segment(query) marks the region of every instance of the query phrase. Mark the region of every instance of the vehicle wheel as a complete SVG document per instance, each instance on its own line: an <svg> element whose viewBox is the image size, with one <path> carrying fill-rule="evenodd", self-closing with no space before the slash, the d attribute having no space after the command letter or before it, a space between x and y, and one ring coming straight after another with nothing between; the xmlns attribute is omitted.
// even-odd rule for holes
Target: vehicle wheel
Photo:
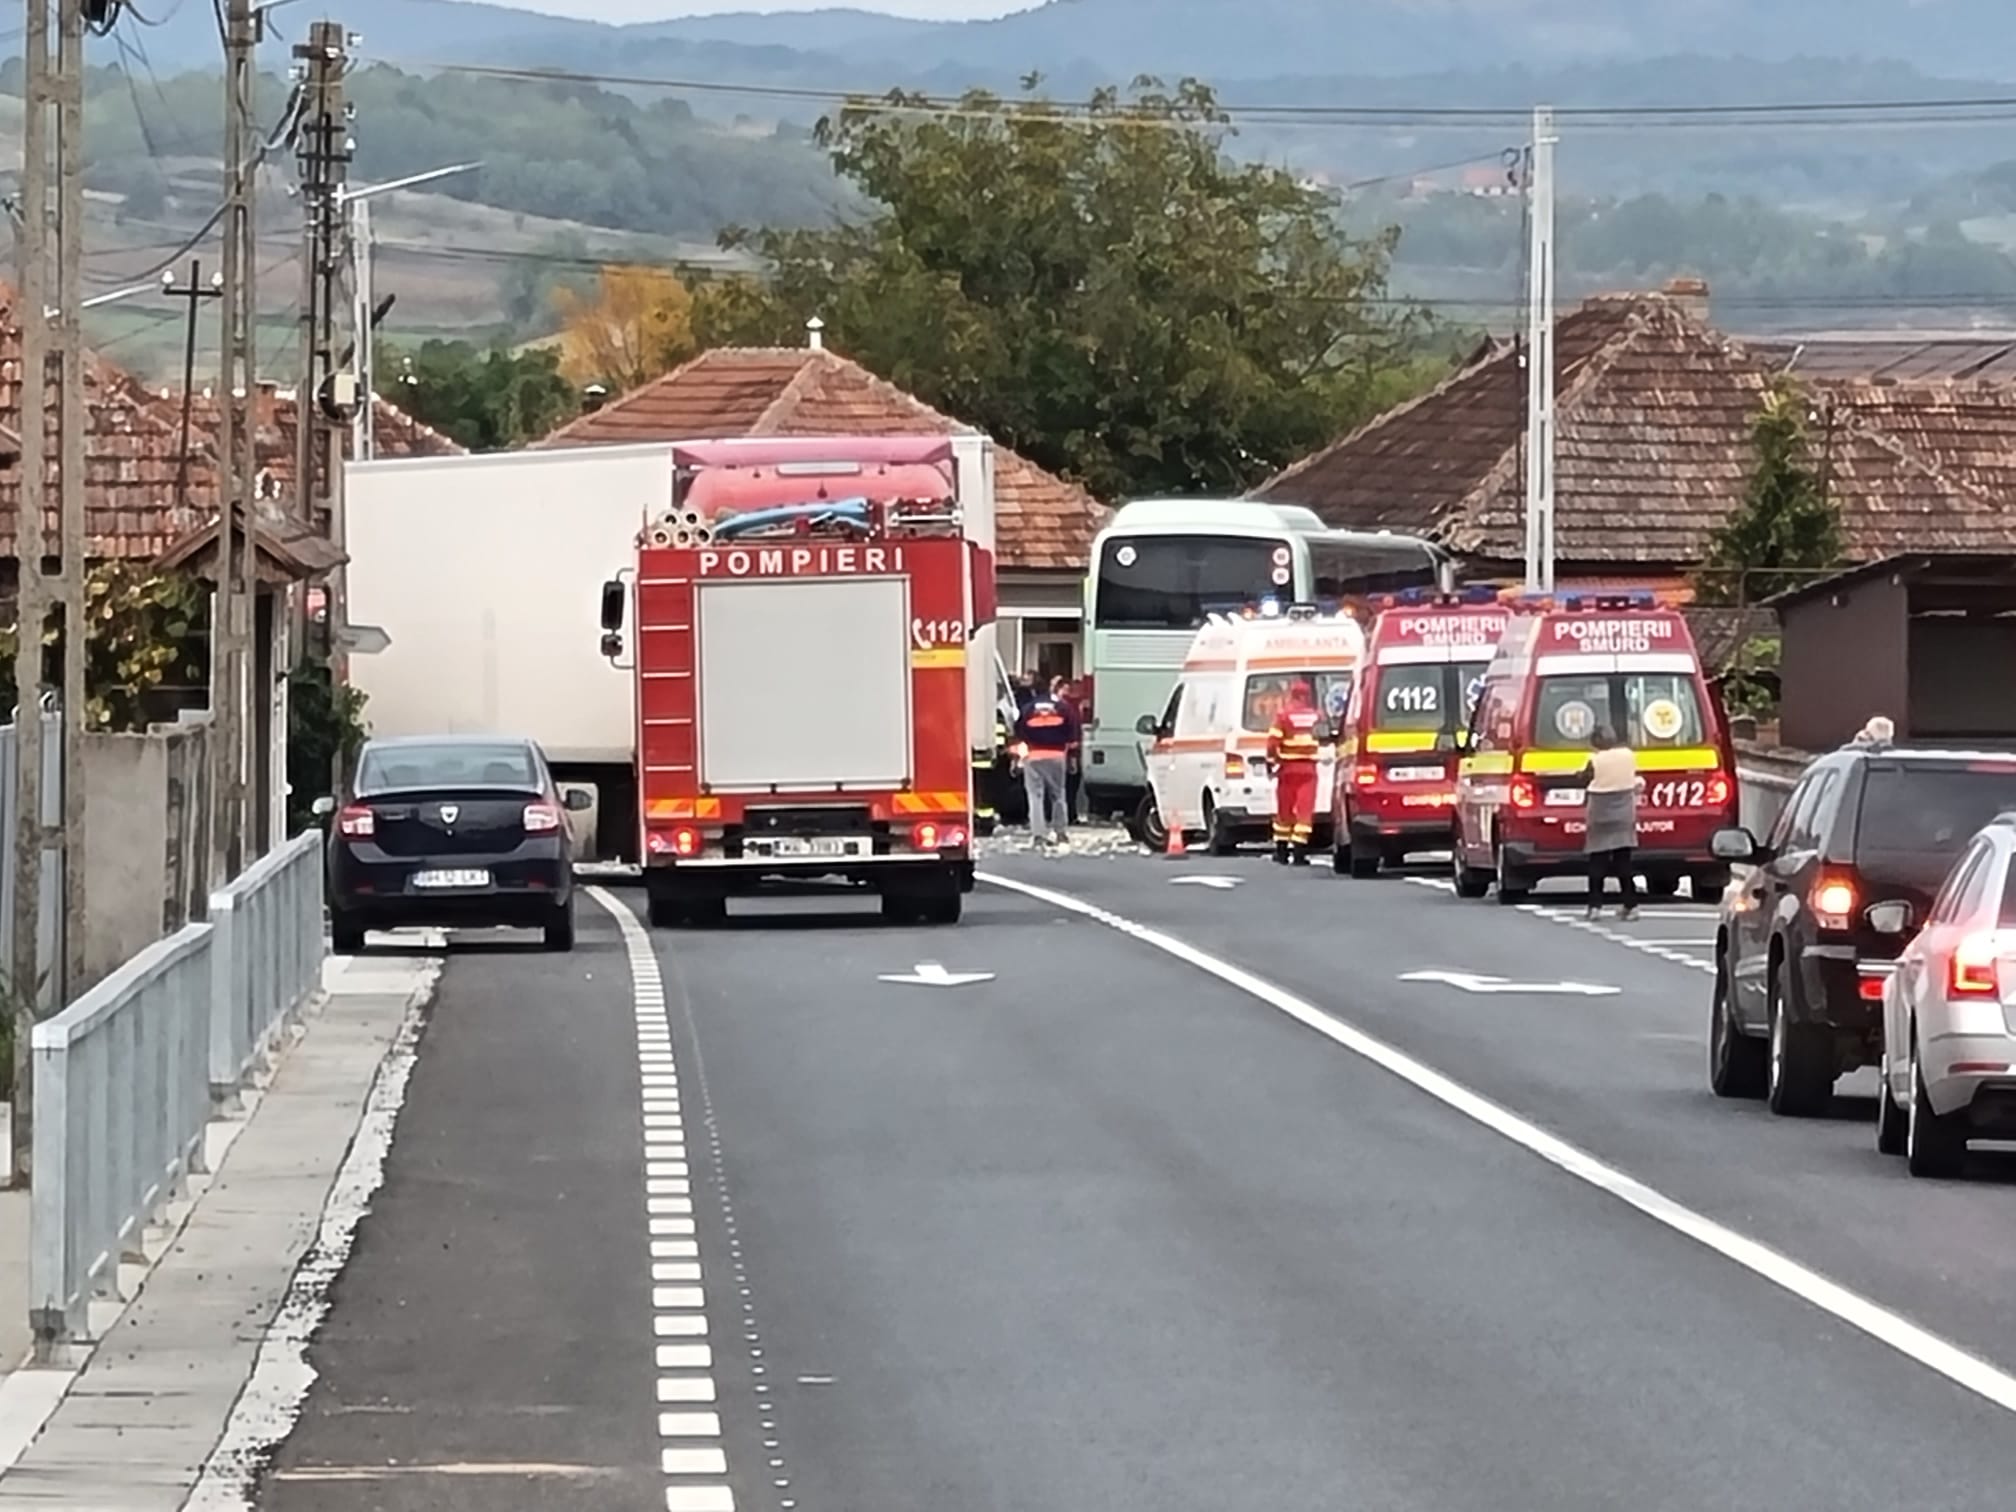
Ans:
<svg viewBox="0 0 2016 1512"><path fill-rule="evenodd" d="M728 915L728 899L723 896L704 896L687 900L684 905L685 921L695 927L703 928L716 927L724 923Z"/></svg>
<svg viewBox="0 0 2016 1512"><path fill-rule="evenodd" d="M1766 1096L1769 1072L1767 1043L1743 1034L1735 1019L1731 979L1725 951L1719 951L1712 999L1709 1051L1710 1086L1715 1095L1724 1099L1757 1100Z"/></svg>
<svg viewBox="0 0 2016 1512"><path fill-rule="evenodd" d="M1352 869L1352 857L1349 847L1340 841L1333 841L1331 853L1334 872L1340 875L1350 874Z"/></svg>
<svg viewBox="0 0 2016 1512"><path fill-rule="evenodd" d="M365 947L366 930L362 922L349 913L332 908L330 912L332 951L337 954L352 955L361 953Z"/></svg>
<svg viewBox="0 0 2016 1512"><path fill-rule="evenodd" d="M1353 836L1350 842L1349 861L1350 874L1355 878L1362 879L1376 878L1380 870L1382 857L1378 849Z"/></svg>
<svg viewBox="0 0 2016 1512"><path fill-rule="evenodd" d="M1238 847L1237 836L1229 830L1207 794L1201 801L1205 822L1206 843L1207 853L1215 857L1224 857L1236 854Z"/></svg>
<svg viewBox="0 0 2016 1512"><path fill-rule="evenodd" d="M569 952L575 947L575 910L571 897L544 926L544 946L548 951Z"/></svg>
<svg viewBox="0 0 2016 1512"><path fill-rule="evenodd" d="M1725 867L1695 870L1689 877L1689 888L1691 899L1697 902L1719 903L1731 879L1729 870Z"/></svg>
<svg viewBox="0 0 2016 1512"><path fill-rule="evenodd" d="M1792 1023L1784 1004L1783 961L1772 969L1770 991L1770 1030L1767 1095L1768 1106L1774 1114L1790 1117L1813 1117L1825 1111L1832 1097L1835 1071L1830 1045L1825 1036L1810 1027Z"/></svg>
<svg viewBox="0 0 2016 1512"><path fill-rule="evenodd" d="M1453 865L1455 890L1458 897L1463 899L1478 900L1486 896L1494 880L1491 872L1469 867L1463 862L1460 849L1456 851Z"/></svg>
<svg viewBox="0 0 2016 1512"><path fill-rule="evenodd" d="M1136 838L1153 851L1160 852L1167 848L1168 832L1159 811L1152 791L1143 797L1136 811L1132 827Z"/></svg>
<svg viewBox="0 0 2016 1512"><path fill-rule="evenodd" d="M921 912L918 899L913 895L901 892L886 892L881 895L880 906L882 917L889 923L903 925L919 922Z"/></svg>
<svg viewBox="0 0 2016 1512"><path fill-rule="evenodd" d="M944 892L926 897L920 901L918 912L922 922L932 925L956 925L961 919L963 908L963 893L955 887Z"/></svg>
<svg viewBox="0 0 2016 1512"><path fill-rule="evenodd" d="M1646 891L1649 896L1663 899L1676 897L1680 888L1681 878L1677 875L1654 875L1646 877Z"/></svg>
<svg viewBox="0 0 2016 1512"><path fill-rule="evenodd" d="M1512 906L1526 903L1532 894L1534 880L1527 872L1508 863L1501 848L1498 853L1495 879L1497 899L1501 905Z"/></svg>
<svg viewBox="0 0 2016 1512"><path fill-rule="evenodd" d="M674 928L685 922L687 915L685 906L676 895L651 890L647 895L647 919L651 926L661 928Z"/></svg>
<svg viewBox="0 0 2016 1512"><path fill-rule="evenodd" d="M1886 1044L1880 1059L1877 1118L1876 1123L1876 1148L1881 1155L1894 1156L1907 1153L1908 1114L1896 1104L1891 1088L1892 1069Z"/></svg>
<svg viewBox="0 0 2016 1512"><path fill-rule="evenodd" d="M1911 1176L1927 1178L1954 1178L1963 1172L1966 1154L1965 1126L1957 1114L1939 1115L1931 1108L1918 1059L1916 1032L1914 1026L1910 1072L1913 1093L1906 1133L1906 1157Z"/></svg>

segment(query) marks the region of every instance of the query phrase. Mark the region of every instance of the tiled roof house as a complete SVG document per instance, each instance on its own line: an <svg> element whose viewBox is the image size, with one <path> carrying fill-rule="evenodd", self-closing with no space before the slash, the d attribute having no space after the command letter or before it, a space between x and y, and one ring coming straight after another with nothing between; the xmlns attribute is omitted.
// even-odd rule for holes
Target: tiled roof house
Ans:
<svg viewBox="0 0 2016 1512"><path fill-rule="evenodd" d="M807 348L719 348L564 425L538 445L554 447L771 435L956 434L973 430L829 349ZM995 447L996 521L1004 659L1036 665L1041 642L1073 647L1077 641L1082 579L1093 538L1111 512L1078 487L999 445Z"/></svg>
<svg viewBox="0 0 2016 1512"><path fill-rule="evenodd" d="M1740 503L1754 463L1751 432L1763 388L1783 363L1711 330L1691 300L1661 293L1592 298L1557 323L1556 582L1676 587L1701 559L1711 530ZM1276 475L1254 492L1261 498L1306 505L1334 525L1417 531L1441 540L1483 570L1516 577L1523 557L1525 374L1517 349L1487 343L1467 366L1431 391ZM1827 407L1815 434L1852 561L1872 560L1906 550L2016 549L2016 399L1992 387L1855 381L1818 384L1815 401Z"/></svg>

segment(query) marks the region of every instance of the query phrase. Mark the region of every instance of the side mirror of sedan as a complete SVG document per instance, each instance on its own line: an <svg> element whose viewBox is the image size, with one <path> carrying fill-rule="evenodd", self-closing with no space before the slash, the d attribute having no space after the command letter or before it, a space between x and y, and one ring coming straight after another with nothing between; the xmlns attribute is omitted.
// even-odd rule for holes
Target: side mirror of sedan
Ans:
<svg viewBox="0 0 2016 1512"><path fill-rule="evenodd" d="M1872 905L1868 909L1865 916L1871 929L1879 934L1893 937L1905 934L1911 926L1913 912L1910 904L1900 900L1889 900Z"/></svg>
<svg viewBox="0 0 2016 1512"><path fill-rule="evenodd" d="M336 805L333 797L326 795L315 798L311 805L311 814L318 819L328 819L335 811Z"/></svg>
<svg viewBox="0 0 2016 1512"><path fill-rule="evenodd" d="M570 787L563 793L563 807L570 812L585 812L595 805L595 795L586 788Z"/></svg>

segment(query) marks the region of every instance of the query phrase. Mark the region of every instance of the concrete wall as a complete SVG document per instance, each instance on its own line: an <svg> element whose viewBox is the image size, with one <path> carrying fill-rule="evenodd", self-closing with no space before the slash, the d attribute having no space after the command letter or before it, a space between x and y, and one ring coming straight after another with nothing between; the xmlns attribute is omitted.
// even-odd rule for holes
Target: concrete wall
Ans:
<svg viewBox="0 0 2016 1512"><path fill-rule="evenodd" d="M72 986L73 997L151 943L203 914L209 890L207 830L206 725L194 724L140 734L88 734L81 753L88 819L85 848L87 911L86 982Z"/></svg>

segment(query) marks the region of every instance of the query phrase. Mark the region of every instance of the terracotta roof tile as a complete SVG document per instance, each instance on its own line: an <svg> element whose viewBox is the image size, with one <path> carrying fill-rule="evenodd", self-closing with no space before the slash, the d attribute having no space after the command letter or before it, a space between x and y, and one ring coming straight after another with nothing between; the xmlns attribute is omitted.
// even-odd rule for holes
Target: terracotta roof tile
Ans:
<svg viewBox="0 0 2016 1512"><path fill-rule="evenodd" d="M804 348L722 348L705 353L678 369L567 424L538 444L545 447L694 440L749 435L859 435L918 432L936 434L970 432L969 428L831 350ZM996 445L997 552L1004 568L1027 570L1077 570L1087 563L1092 538L1111 514L1083 490Z"/></svg>
<svg viewBox="0 0 2016 1512"><path fill-rule="evenodd" d="M1750 436L1760 396L1776 364L1709 330L1673 300L1660 295L1599 297L1564 318L1557 327L1556 547L1563 569L1631 562L1684 566L1699 562L1711 530L1741 501L1754 462ZM1475 558L1511 562L1523 555L1525 382L1517 351L1485 348L1470 368L1261 485L1258 496L1308 506L1336 525L1406 529L1428 534ZM2016 544L2016 517L1998 507L2016 477L2016 406L1990 394L1969 408L1952 385L1942 390L1853 384L1825 391L1850 394L1827 450L1831 484L1851 557L1862 559L1908 548L1985 549Z"/></svg>

